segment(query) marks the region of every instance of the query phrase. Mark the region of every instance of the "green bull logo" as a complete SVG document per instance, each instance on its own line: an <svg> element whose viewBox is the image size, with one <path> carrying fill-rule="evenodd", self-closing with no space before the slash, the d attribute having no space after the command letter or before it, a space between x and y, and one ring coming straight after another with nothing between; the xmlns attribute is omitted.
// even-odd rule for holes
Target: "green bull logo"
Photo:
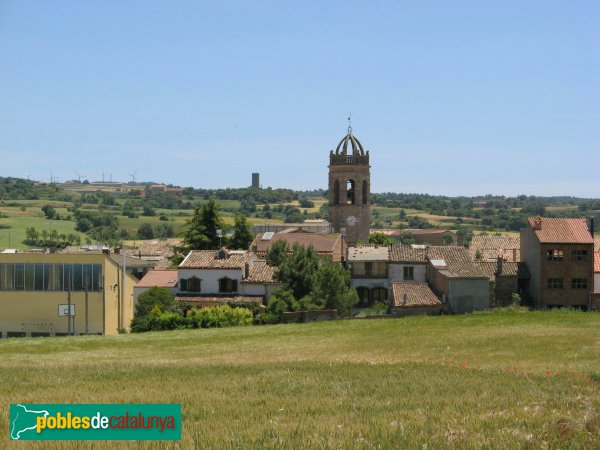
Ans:
<svg viewBox="0 0 600 450"><path fill-rule="evenodd" d="M143 404L139 405L127 404L75 404L71 405L59 404L10 404L10 439L15 440L181 440L181 404Z"/></svg>

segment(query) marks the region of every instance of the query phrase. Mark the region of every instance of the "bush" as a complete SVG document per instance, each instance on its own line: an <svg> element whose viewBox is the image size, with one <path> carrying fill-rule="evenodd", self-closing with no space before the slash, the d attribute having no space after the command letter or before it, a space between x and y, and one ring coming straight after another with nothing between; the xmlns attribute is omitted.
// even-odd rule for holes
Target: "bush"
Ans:
<svg viewBox="0 0 600 450"><path fill-rule="evenodd" d="M388 314L388 308L389 310L387 303L379 301L375 303L370 307L361 312L362 313L358 316L361 317L377 315L381 315Z"/></svg>
<svg viewBox="0 0 600 450"><path fill-rule="evenodd" d="M281 317L278 315L271 313L264 313L259 316L260 320L263 324L277 324L281 322Z"/></svg>
<svg viewBox="0 0 600 450"><path fill-rule="evenodd" d="M186 317L187 325L193 328L214 328L251 325L253 321L253 314L248 308L233 308L228 305L218 305L212 307L197 309L194 308L189 310Z"/></svg>

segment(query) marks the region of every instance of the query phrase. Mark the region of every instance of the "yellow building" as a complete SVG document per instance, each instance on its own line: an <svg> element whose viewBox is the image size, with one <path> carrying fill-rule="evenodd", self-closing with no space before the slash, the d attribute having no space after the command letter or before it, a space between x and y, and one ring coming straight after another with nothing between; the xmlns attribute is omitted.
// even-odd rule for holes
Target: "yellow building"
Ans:
<svg viewBox="0 0 600 450"><path fill-rule="evenodd" d="M74 254L24 253L4 254L0 253L0 337L28 337L97 334L117 334L119 329L129 329L134 310L133 289L138 280L125 271L117 262L117 258L102 253L84 254Z"/></svg>

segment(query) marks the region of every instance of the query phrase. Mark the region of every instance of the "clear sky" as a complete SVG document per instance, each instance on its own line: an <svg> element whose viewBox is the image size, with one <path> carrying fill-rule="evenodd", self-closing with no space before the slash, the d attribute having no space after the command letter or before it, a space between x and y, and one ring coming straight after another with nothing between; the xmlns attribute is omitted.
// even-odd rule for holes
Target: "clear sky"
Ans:
<svg viewBox="0 0 600 450"><path fill-rule="evenodd" d="M498 194L574 195L600 198L600 2L571 0L421 1L253 1L0 0L0 176L16 176L49 181L51 172L61 181L77 178L76 171L90 180L108 179L129 181L136 170L136 178L204 188L249 186L253 170L260 172L263 186L307 189L327 186L328 153L346 133L348 112L352 113L353 131L371 154L372 190L455 195Z"/></svg>

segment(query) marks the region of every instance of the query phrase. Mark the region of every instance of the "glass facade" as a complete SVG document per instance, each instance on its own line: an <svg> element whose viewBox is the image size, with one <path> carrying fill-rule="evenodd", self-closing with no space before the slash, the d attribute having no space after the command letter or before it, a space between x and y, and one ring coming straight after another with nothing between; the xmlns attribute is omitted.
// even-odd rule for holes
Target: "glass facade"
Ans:
<svg viewBox="0 0 600 450"><path fill-rule="evenodd" d="M102 264L69 264L13 263L8 264L0 263L0 290L9 291L64 291L68 290L77 291L101 291L102 287Z"/></svg>

